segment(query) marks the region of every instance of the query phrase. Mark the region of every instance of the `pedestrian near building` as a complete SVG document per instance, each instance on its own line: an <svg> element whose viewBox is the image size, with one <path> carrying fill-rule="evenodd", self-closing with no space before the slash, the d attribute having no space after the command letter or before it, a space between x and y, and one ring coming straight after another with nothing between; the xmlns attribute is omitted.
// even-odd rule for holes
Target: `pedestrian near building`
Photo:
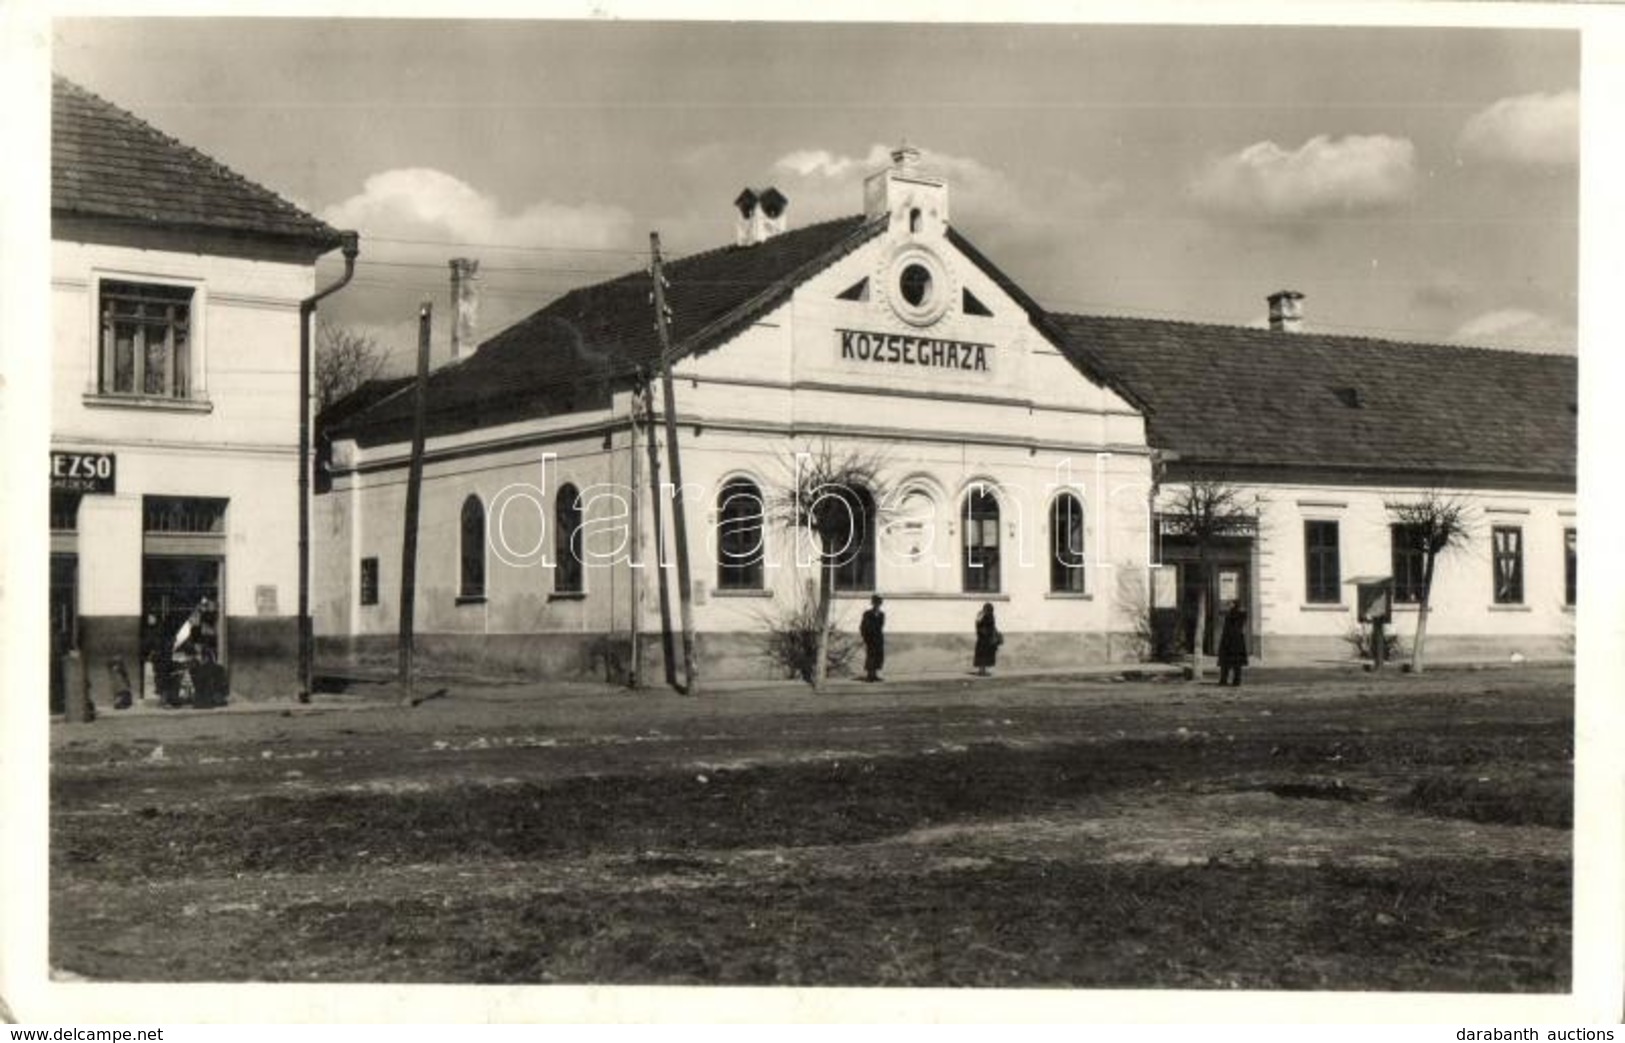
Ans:
<svg viewBox="0 0 1625 1043"><path fill-rule="evenodd" d="M976 638L974 657L974 665L979 676L989 676L990 669L996 665L997 651L1002 642L1002 635L998 629L993 605L985 602L976 620L975 627Z"/></svg>
<svg viewBox="0 0 1625 1043"><path fill-rule="evenodd" d="M883 668L885 655L884 636L885 614L881 607L883 603L883 597L876 595L871 598L871 607L863 615L860 622L860 633L865 649L865 682L876 682L881 680L879 673Z"/></svg>
<svg viewBox="0 0 1625 1043"><path fill-rule="evenodd" d="M1248 661L1248 650L1246 626L1247 616L1238 601L1232 601L1225 616L1218 649L1219 683L1222 687L1227 683L1239 687L1241 682L1241 671Z"/></svg>

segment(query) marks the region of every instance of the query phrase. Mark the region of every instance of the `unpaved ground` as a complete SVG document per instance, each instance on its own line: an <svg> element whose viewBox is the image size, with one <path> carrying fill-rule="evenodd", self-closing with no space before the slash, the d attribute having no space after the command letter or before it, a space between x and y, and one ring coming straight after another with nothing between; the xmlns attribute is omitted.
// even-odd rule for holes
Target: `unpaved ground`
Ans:
<svg viewBox="0 0 1625 1043"><path fill-rule="evenodd" d="M1283 676L1238 690L1170 683L1037 682L726 693L705 698L463 685L413 710L339 703L294 711L110 718L53 732L53 963L93 978L191 980L564 981L1562 990L1568 977L1572 690L1567 671L1524 669L1403 677Z"/></svg>

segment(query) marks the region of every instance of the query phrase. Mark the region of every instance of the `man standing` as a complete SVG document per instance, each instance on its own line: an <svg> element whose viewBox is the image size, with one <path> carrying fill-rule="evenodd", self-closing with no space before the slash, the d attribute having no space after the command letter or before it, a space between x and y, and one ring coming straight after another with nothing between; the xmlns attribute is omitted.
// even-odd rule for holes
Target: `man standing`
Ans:
<svg viewBox="0 0 1625 1043"><path fill-rule="evenodd" d="M879 595L874 595L871 600L871 608L863 614L860 624L860 632L865 648L865 682L875 682L882 680L878 675L884 664L884 635L885 615L881 608L883 600Z"/></svg>

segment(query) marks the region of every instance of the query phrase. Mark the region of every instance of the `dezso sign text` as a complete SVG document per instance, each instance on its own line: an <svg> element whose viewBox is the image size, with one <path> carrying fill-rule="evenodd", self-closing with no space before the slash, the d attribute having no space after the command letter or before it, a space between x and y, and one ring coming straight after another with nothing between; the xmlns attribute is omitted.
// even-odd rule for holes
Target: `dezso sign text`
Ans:
<svg viewBox="0 0 1625 1043"><path fill-rule="evenodd" d="M87 453L51 451L51 490L58 491L111 494L115 492L116 474L116 459L113 453Z"/></svg>

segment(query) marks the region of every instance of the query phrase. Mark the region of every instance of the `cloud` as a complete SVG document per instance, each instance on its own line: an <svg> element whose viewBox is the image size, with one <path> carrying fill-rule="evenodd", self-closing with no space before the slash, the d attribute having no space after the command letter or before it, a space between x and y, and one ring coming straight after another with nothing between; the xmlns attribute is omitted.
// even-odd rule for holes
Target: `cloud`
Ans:
<svg viewBox="0 0 1625 1043"><path fill-rule="evenodd" d="M1456 144L1462 155L1481 160L1526 166L1552 166L1573 165L1578 161L1579 141L1579 96L1575 90L1551 94L1537 93L1501 99L1467 119Z"/></svg>
<svg viewBox="0 0 1625 1043"><path fill-rule="evenodd" d="M1454 334L1454 339L1494 347L1514 348L1519 350L1559 354L1573 354L1576 350L1576 331L1572 326L1525 309L1510 308L1494 310L1480 315L1463 324Z"/></svg>
<svg viewBox="0 0 1625 1043"><path fill-rule="evenodd" d="M1211 160L1190 182L1189 193L1201 207L1215 213L1235 216L1301 218L1333 213L1375 210L1399 205L1410 198L1415 180L1415 149L1410 140L1381 135L1334 138L1320 134L1291 152L1270 141L1258 142L1230 155Z"/></svg>
<svg viewBox="0 0 1625 1043"><path fill-rule="evenodd" d="M369 235L382 238L443 240L458 244L494 244L598 249L627 245L632 227L632 215L623 208L590 203L571 205L539 200L512 212L505 211L496 199L450 174L426 167L388 170L368 177L360 193L325 209L320 216L335 227L360 229L364 249Z"/></svg>
<svg viewBox="0 0 1625 1043"><path fill-rule="evenodd" d="M889 163L889 154L885 146L873 145L867 156L862 158L838 156L824 149L794 151L778 159L774 165L774 169L802 177L817 177L831 179L849 179L866 174Z"/></svg>
<svg viewBox="0 0 1625 1043"><path fill-rule="evenodd" d="M920 163L922 169L947 180L954 224L983 224L991 226L1053 225L1092 214L1123 191L1117 182L1092 182L1070 170L1024 170L1020 183L1005 171L972 158L922 149ZM792 201L792 212L803 222L857 212L861 205L861 183L865 177L890 165L892 148L877 143L861 156L842 155L825 149L802 149L787 153L773 163L773 171L781 180L779 186Z"/></svg>
<svg viewBox="0 0 1625 1043"><path fill-rule="evenodd" d="M1457 273L1449 271L1433 272L1412 289L1411 302L1413 306L1434 311L1446 311L1460 307L1473 290L1470 283Z"/></svg>

